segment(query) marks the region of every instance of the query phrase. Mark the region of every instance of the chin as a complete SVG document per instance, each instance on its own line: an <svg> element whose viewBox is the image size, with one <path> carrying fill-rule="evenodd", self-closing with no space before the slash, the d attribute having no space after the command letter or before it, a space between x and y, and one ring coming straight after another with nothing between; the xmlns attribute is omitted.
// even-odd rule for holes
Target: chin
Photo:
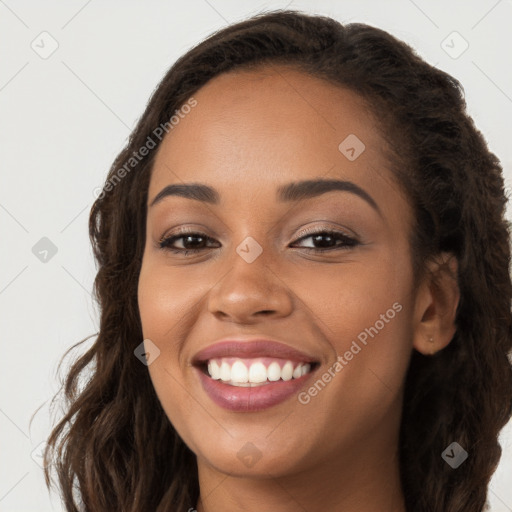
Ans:
<svg viewBox="0 0 512 512"><path fill-rule="evenodd" d="M306 451L299 453L296 448L291 449L287 444L276 438L273 443L263 435L260 440L256 438L251 439L250 433L246 433L242 438L235 439L226 434L225 442L221 442L218 438L215 443L215 448L213 452L211 442L197 453L199 459L203 460L208 465L225 474L240 477L263 478L284 476L304 469L304 462L307 458ZM305 443L296 443L304 447Z"/></svg>

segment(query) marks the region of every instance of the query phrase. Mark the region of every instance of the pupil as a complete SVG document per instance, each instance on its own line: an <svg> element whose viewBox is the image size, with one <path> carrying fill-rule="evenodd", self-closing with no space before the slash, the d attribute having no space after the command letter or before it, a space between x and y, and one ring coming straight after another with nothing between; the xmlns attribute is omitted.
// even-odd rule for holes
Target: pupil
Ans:
<svg viewBox="0 0 512 512"><path fill-rule="evenodd" d="M197 239L201 240L202 238L202 237L195 236L189 235L185 238L184 243L184 244L186 247L188 243L189 244L191 240ZM194 246L194 243L191 244Z"/></svg>
<svg viewBox="0 0 512 512"><path fill-rule="evenodd" d="M319 234L321 235L317 235L314 237L315 243L321 241L321 239L328 239L327 243L327 247L330 241L331 243L333 240L331 235L323 235ZM321 246L326 246L325 242L324 244L320 243Z"/></svg>

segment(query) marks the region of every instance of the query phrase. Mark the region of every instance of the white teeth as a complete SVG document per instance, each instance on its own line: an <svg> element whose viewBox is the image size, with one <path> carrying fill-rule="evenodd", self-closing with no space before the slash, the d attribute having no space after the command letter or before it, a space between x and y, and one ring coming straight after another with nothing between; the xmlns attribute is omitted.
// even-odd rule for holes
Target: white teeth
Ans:
<svg viewBox="0 0 512 512"><path fill-rule="evenodd" d="M220 370L219 366L216 361L213 360L208 363L208 371L210 375L213 379L218 380L220 377Z"/></svg>
<svg viewBox="0 0 512 512"><path fill-rule="evenodd" d="M220 379L226 382L231 380L231 368L230 366L227 362L223 361L220 367Z"/></svg>
<svg viewBox="0 0 512 512"><path fill-rule="evenodd" d="M274 361L269 366L267 370L267 377L269 381L278 381L281 377L281 369L278 363Z"/></svg>
<svg viewBox="0 0 512 512"><path fill-rule="evenodd" d="M302 365L298 365L293 371L292 376L294 379L298 378L302 376Z"/></svg>
<svg viewBox="0 0 512 512"><path fill-rule="evenodd" d="M281 378L285 381L291 380L292 379L293 371L293 364L289 361L287 361L281 371Z"/></svg>
<svg viewBox="0 0 512 512"><path fill-rule="evenodd" d="M207 370L212 379L217 380L221 380L231 385L243 387L250 387L254 385L265 385L280 380L286 381L299 378L311 371L311 365L308 363L301 363L294 367L293 361L286 361L282 368L277 361L271 362L267 368L262 361L256 359L249 364L237 358L231 365L227 360L222 359L212 360L208 361Z"/></svg>
<svg viewBox="0 0 512 512"><path fill-rule="evenodd" d="M309 363L305 363L307 364L302 365L301 371L301 375L304 375L310 372L311 370L311 365Z"/></svg>
<svg viewBox="0 0 512 512"><path fill-rule="evenodd" d="M257 362L250 365L249 376L248 380L252 383L259 383L267 381L267 370L264 364L260 362ZM245 367L242 362L241 364Z"/></svg>
<svg viewBox="0 0 512 512"><path fill-rule="evenodd" d="M258 387L264 385L271 384L267 381L266 381L263 383L253 383L249 382L243 383L239 383L231 381L230 380L229 384L234 386L241 387Z"/></svg>
<svg viewBox="0 0 512 512"><path fill-rule="evenodd" d="M245 383L249 381L249 373L246 366L240 361L236 361L231 368L231 376L230 380L234 382Z"/></svg>

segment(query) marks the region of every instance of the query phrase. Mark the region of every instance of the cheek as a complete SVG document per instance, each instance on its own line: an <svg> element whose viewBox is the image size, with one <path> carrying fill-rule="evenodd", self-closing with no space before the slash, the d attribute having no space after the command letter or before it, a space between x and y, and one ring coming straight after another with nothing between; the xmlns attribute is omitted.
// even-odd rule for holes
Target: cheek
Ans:
<svg viewBox="0 0 512 512"><path fill-rule="evenodd" d="M342 422L347 410L363 425L369 425L385 415L390 406L397 401L402 388L412 349L412 309L410 303L411 273L408 261L390 253L388 257L384 255L376 262L370 262L366 265L340 265L331 272L319 274L314 279L315 286L309 286L303 296L304 302L311 314L310 318L321 333L319 337L327 340L331 348L332 360L317 378L327 383L324 387L321 382L303 399L310 402L318 415L325 415L325 423L335 415Z"/></svg>
<svg viewBox="0 0 512 512"><path fill-rule="evenodd" d="M149 339L156 344L160 351L159 355L148 367L149 374L156 393L169 420L184 439L193 444L187 433L189 429L187 419L187 405L190 399L186 391L186 371L191 370L180 362L180 343L173 340L186 339L186 332L190 331L194 320L187 319L187 312L197 300L195 287L172 278L170 272L146 259L142 266L139 279L138 292L139 311L141 320L144 339Z"/></svg>
<svg viewBox="0 0 512 512"><path fill-rule="evenodd" d="M148 261L143 263L139 279L138 290L138 303L144 337L162 341L171 339L175 337L174 331L179 329L187 314L195 308L207 289L201 281L196 282L184 277L186 273L173 270L155 262Z"/></svg>
<svg viewBox="0 0 512 512"><path fill-rule="evenodd" d="M180 293L179 283L171 282L164 269L159 268L150 262L142 264L138 287L138 296L139 310L144 340L148 339L159 348L159 356L147 367L157 393L161 397L161 391L172 386L173 378L179 378L181 371L179 358L181 346L179 341L186 326L184 318L191 299L184 293ZM175 393L170 393L169 397L173 397Z"/></svg>
<svg viewBox="0 0 512 512"><path fill-rule="evenodd" d="M400 330L400 325L407 316L405 307L410 300L411 276L407 260L394 254L380 254L378 261L370 260L332 266L332 270L317 272L303 272L294 278L295 291L311 313L311 319L331 341L338 354L349 348L351 339L363 333L360 338L364 340L364 332L377 324L377 330L381 333Z"/></svg>

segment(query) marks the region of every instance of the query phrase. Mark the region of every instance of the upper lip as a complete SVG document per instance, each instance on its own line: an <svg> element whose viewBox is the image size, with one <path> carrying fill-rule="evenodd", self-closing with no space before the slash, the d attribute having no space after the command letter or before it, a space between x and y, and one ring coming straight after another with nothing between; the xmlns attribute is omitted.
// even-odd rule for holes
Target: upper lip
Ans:
<svg viewBox="0 0 512 512"><path fill-rule="evenodd" d="M211 359L226 357L252 358L261 357L271 357L306 363L315 363L319 360L312 355L300 351L282 342L268 339L269 338L253 338L249 340L230 338L218 341L199 351L193 358L193 364L198 365L202 364Z"/></svg>

